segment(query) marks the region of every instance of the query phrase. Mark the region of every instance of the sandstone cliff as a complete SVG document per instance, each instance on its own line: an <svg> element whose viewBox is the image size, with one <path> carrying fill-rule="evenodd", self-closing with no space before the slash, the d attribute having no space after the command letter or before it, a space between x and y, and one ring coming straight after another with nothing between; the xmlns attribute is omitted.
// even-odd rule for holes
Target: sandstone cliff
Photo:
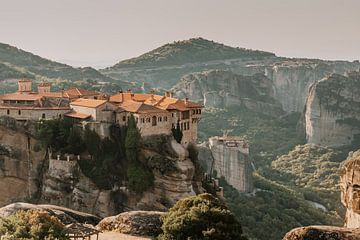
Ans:
<svg viewBox="0 0 360 240"><path fill-rule="evenodd" d="M39 143L32 137L28 128L29 126L18 124L13 118L2 117L0 120L0 192L0 207L16 201L32 200L39 192L39 185L41 181L41 177L40 175L46 153L39 148Z"/></svg>
<svg viewBox="0 0 360 240"><path fill-rule="evenodd" d="M342 203L346 206L347 210L345 221L345 226L351 228L360 228L360 150L354 153L350 153L348 159L342 164L340 176L341 178L340 186L342 191L341 197Z"/></svg>
<svg viewBox="0 0 360 240"><path fill-rule="evenodd" d="M206 107L229 108L227 107L239 106L248 108L257 112L265 113L275 115L282 113L281 105L274 98L274 91L270 79L261 74L257 74L250 76L237 75L230 71L218 70L212 70L203 72L190 74L183 77L177 85L172 90L176 96L182 98L187 97L195 101L201 101Z"/></svg>
<svg viewBox="0 0 360 240"><path fill-rule="evenodd" d="M287 60L265 67L265 75L272 80L275 92L275 99L281 102L283 109L287 112L302 112L304 108L309 88L313 83L333 73L337 73L343 75L348 72L357 70L360 68L360 64L356 62L334 61L329 61L305 59L290 59L292 60Z"/></svg>
<svg viewBox="0 0 360 240"><path fill-rule="evenodd" d="M120 182L112 189L102 189L82 172L76 158L69 161L65 159L60 160L44 151L40 144L32 135L34 128L34 123L19 124L13 118L0 118L0 192L0 207L18 201L23 201L62 206L103 217L114 215L127 209L144 210L166 210L178 200L195 194L193 189L195 168L186 149L175 141L171 136L153 136L145 139L141 153L141 158L154 173L154 186L141 195L132 193Z"/></svg>
<svg viewBox="0 0 360 240"><path fill-rule="evenodd" d="M360 76L359 72L353 72L347 77L336 74L334 74L316 83L311 87L309 95L306 102L305 116L306 136L308 143L320 144L328 146L338 146L351 144L357 137L360 132Z"/></svg>

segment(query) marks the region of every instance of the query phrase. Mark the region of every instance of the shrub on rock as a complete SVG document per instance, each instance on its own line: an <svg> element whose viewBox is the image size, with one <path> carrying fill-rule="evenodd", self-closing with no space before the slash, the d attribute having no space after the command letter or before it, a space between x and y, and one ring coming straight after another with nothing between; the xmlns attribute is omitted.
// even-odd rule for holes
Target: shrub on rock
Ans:
<svg viewBox="0 0 360 240"><path fill-rule="evenodd" d="M202 194L200 195L191 197L180 200L166 214L161 217L163 224L162 226L163 234L158 238L162 240L178 240L182 239L193 240L202 240L204 239L221 240L225 239L230 240L243 240L247 239L242 234L242 229L240 223L236 220L234 216L220 200L209 194Z"/></svg>

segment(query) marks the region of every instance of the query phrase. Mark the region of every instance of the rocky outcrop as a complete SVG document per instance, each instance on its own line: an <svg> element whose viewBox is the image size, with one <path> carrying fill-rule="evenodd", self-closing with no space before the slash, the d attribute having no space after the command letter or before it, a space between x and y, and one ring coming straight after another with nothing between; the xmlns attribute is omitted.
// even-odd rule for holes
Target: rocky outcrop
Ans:
<svg viewBox="0 0 360 240"><path fill-rule="evenodd" d="M316 83L311 87L309 95L306 102L305 118L306 134L307 142L329 146L334 146L349 145L358 138L358 134L360 134L360 72L353 72L347 77L336 74L334 74Z"/></svg>
<svg viewBox="0 0 360 240"><path fill-rule="evenodd" d="M38 195L39 183L41 180L41 172L46 153L40 147L39 143L31 136L30 125L27 126L19 124L12 118L2 117L0 120L0 192L0 207L13 202L30 200Z"/></svg>
<svg viewBox="0 0 360 240"><path fill-rule="evenodd" d="M352 229L336 227L328 226L310 226L308 227L303 227L294 229L288 233L286 235L282 240L360 240L360 229Z"/></svg>
<svg viewBox="0 0 360 240"><path fill-rule="evenodd" d="M201 101L206 107L229 108L227 107L241 106L255 111L274 115L282 113L281 106L274 98L273 88L270 80L262 74L257 74L250 76L244 76L235 74L230 71L218 70L212 70L203 72L190 74L183 77L177 85L172 90L175 94L177 96L181 98L187 97L195 101Z"/></svg>
<svg viewBox="0 0 360 240"><path fill-rule="evenodd" d="M49 167L46 172L43 182L42 194L40 201L44 203L68 207L80 211L88 212L101 217L109 216L115 213L115 209L113 196L113 192L109 190L102 190L86 176L82 173L76 161L68 161L49 159Z"/></svg>
<svg viewBox="0 0 360 240"><path fill-rule="evenodd" d="M271 79L274 86L275 99L279 101L286 112L302 112L304 108L310 86L317 81L333 73L337 73L343 75L348 72L358 70L360 66L359 62L330 61L299 59L292 59L279 62L265 68L265 75L270 79Z"/></svg>
<svg viewBox="0 0 360 240"><path fill-rule="evenodd" d="M341 190L341 199L343 203L347 209L345 221L345 226L351 228L360 228L360 150L354 153L350 153L348 158L342 165L340 174L341 180L340 184Z"/></svg>
<svg viewBox="0 0 360 240"><path fill-rule="evenodd" d="M154 211L132 211L128 212L125 212L115 216L108 217L102 220L97 226L98 229L102 231L113 231L131 235L140 236L158 236L162 232L161 228L162 224L160 218L163 213Z"/></svg>
<svg viewBox="0 0 360 240"><path fill-rule="evenodd" d="M14 214L18 211L39 210L45 211L52 215L56 216L60 219L62 223L66 224L75 223L86 223L95 225L98 224L101 219L96 216L66 208L53 205L36 205L27 203L17 202L0 208L0 217L6 217Z"/></svg>
<svg viewBox="0 0 360 240"><path fill-rule="evenodd" d="M161 135L157 136L153 136L147 139L144 139L144 147L143 156L147 161L147 165L152 169L154 176L154 184L153 188L145 192L140 200L138 200L133 208L144 210L152 210L165 211L180 199L190 196L195 195L193 187L193 180L195 172L195 167L192 161L190 160L188 151L180 144L179 144L170 136Z"/></svg>
<svg viewBox="0 0 360 240"><path fill-rule="evenodd" d="M248 193L253 191L253 179L252 174L253 170L249 156L249 147L247 142L243 139L239 137L229 136L222 137L211 137L208 142L199 146L199 159L204 170L209 173L210 171L217 172L217 178L224 177L228 184L232 185L236 189L241 192Z"/></svg>

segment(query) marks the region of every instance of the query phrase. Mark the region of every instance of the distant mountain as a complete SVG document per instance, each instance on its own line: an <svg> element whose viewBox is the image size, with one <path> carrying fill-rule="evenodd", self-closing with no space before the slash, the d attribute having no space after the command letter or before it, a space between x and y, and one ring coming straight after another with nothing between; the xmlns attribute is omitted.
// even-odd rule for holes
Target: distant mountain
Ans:
<svg viewBox="0 0 360 240"><path fill-rule="evenodd" d="M192 38L192 39L170 43L164 45L140 56L119 62L111 68L147 67L155 67L171 65L178 65L198 62L202 62L218 60L242 58L253 59L260 59L268 57L275 57L274 53L267 52L242 48L236 48L212 41L201 38Z"/></svg>
<svg viewBox="0 0 360 240"><path fill-rule="evenodd" d="M49 60L17 48L6 44L0 43L0 80L3 79L27 77L31 78L40 77L44 77L50 79L60 78L66 80L87 80L106 81L108 82L113 80L112 78L105 76L93 68L74 68L68 65Z"/></svg>

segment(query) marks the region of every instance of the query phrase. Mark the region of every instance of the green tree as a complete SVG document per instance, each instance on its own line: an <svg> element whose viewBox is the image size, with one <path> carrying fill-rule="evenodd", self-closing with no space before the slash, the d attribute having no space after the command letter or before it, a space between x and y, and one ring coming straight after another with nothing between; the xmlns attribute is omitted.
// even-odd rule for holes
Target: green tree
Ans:
<svg viewBox="0 0 360 240"><path fill-rule="evenodd" d="M171 127L173 128L171 129L174 137L177 142L180 143L181 143L181 142L183 135L183 134L180 127L180 122L178 121L175 129L175 127Z"/></svg>
<svg viewBox="0 0 360 240"><path fill-rule="evenodd" d="M135 119L133 115L131 115L128 121L128 127L125 142L125 146L126 156L129 163L134 162L138 160L138 153L140 149L141 143L141 136L139 131L136 125Z"/></svg>
<svg viewBox="0 0 360 240"><path fill-rule="evenodd" d="M240 224L233 215L221 201L210 194L202 194L200 195L186 198L179 201L164 215L161 218L163 224L162 226L163 234L158 238L162 240L180 240L184 239L191 240L221 240L225 239L230 240L239 240L246 239L242 234L242 229Z"/></svg>
<svg viewBox="0 0 360 240"><path fill-rule="evenodd" d="M101 147L100 142L101 144L101 139L99 135L93 130L91 130L88 128L85 129L84 138L86 148L93 159L98 160L101 155Z"/></svg>
<svg viewBox="0 0 360 240"><path fill-rule="evenodd" d="M19 211L13 215L7 216L9 217L0 218L0 233L1 239L8 240L22 239L23 240L65 240L70 239L65 236L64 230L64 226L56 216L50 216L46 211L32 210L28 211Z"/></svg>
<svg viewBox="0 0 360 240"><path fill-rule="evenodd" d="M73 127L70 131L67 140L67 147L63 150L65 150L65 152L73 154L80 154L84 151L86 147L81 135L81 134L78 130Z"/></svg>
<svg viewBox="0 0 360 240"><path fill-rule="evenodd" d="M144 164L139 160L139 155L141 144L141 136L139 131L137 128L134 116L131 115L128 122L128 126L125 143L125 148L128 165L127 173L129 185L129 189L139 194L143 192L149 188L153 183L153 175L151 170Z"/></svg>

